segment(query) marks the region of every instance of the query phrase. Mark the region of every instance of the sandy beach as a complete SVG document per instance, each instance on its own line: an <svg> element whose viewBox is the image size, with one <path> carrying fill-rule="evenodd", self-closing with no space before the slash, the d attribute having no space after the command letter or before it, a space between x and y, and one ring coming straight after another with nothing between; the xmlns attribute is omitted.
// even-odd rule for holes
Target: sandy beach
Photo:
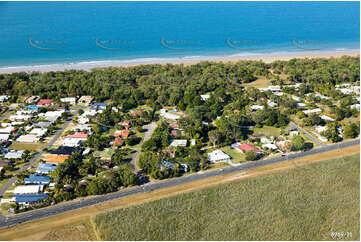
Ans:
<svg viewBox="0 0 361 242"><path fill-rule="evenodd" d="M309 53L299 53L295 54L293 53L281 55L274 55L244 56L224 57L201 57L192 59L174 58L175 59L167 58L149 58L129 60L90 61L88 62L71 63L67 64L56 64L42 65L26 66L0 67L0 73L5 74L19 72L30 72L35 71L39 72L60 71L73 69L78 70L84 70L88 71L94 68L113 67L123 67L147 64L166 64L168 63L189 65L197 63L201 61L230 62L235 62L241 60L260 60L266 63L270 63L279 60L289 60L295 58L337 58L345 55L350 56L359 56L361 51L357 51L335 51L331 52Z"/></svg>

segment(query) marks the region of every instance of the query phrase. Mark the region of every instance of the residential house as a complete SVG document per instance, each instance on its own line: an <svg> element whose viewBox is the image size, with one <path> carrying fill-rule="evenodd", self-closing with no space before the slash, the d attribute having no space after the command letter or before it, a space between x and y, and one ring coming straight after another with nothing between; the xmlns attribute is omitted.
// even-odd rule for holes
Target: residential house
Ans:
<svg viewBox="0 0 361 242"><path fill-rule="evenodd" d="M243 152L244 153L248 151L253 151L258 154L262 154L263 152L255 147L254 145L250 144L246 144L234 143L236 144L232 144L232 147L239 151Z"/></svg>
<svg viewBox="0 0 361 242"><path fill-rule="evenodd" d="M5 95L1 95L0 98L0 102L2 103L7 101L10 97L10 96Z"/></svg>
<svg viewBox="0 0 361 242"><path fill-rule="evenodd" d="M296 101L300 101L301 99L302 98L292 95L292 99Z"/></svg>
<svg viewBox="0 0 361 242"><path fill-rule="evenodd" d="M308 110L302 111L306 114L319 113L320 113L323 111L319 108L315 108L317 109Z"/></svg>
<svg viewBox="0 0 361 242"><path fill-rule="evenodd" d="M16 128L12 127L13 126L8 126L8 127L1 129L0 130L0 134L10 134L14 132L15 130L16 132Z"/></svg>
<svg viewBox="0 0 361 242"><path fill-rule="evenodd" d="M106 109L107 105L107 103L94 103L96 104L92 105L91 110L94 110L98 112L101 112Z"/></svg>
<svg viewBox="0 0 361 242"><path fill-rule="evenodd" d="M51 180L50 177L46 176L44 176L36 174L30 174L28 178L24 178L24 184L32 184L47 185L49 184Z"/></svg>
<svg viewBox="0 0 361 242"><path fill-rule="evenodd" d="M4 158L7 159L18 159L22 158L23 153L24 155L24 150L20 150L16 151L17 150L11 150L11 151L5 154Z"/></svg>
<svg viewBox="0 0 361 242"><path fill-rule="evenodd" d="M53 100L51 99L40 99L37 104L39 106L50 106L48 105L52 104Z"/></svg>
<svg viewBox="0 0 361 242"><path fill-rule="evenodd" d="M10 134L0 134L0 141L1 143L6 142L9 140Z"/></svg>
<svg viewBox="0 0 361 242"><path fill-rule="evenodd" d="M264 108L264 106L260 105L252 105L251 108L252 111L259 110L263 110Z"/></svg>
<svg viewBox="0 0 361 242"><path fill-rule="evenodd" d="M131 128L131 121L129 120L126 120L119 122L118 125L122 126L127 129Z"/></svg>
<svg viewBox="0 0 361 242"><path fill-rule="evenodd" d="M24 106L23 109L24 109L31 112L32 113L34 113L38 111L39 107L36 105L26 105L28 106Z"/></svg>
<svg viewBox="0 0 361 242"><path fill-rule="evenodd" d="M224 151L219 150L215 150L209 153L208 154L208 160L210 163L225 162L230 162L231 157L223 152Z"/></svg>
<svg viewBox="0 0 361 242"><path fill-rule="evenodd" d="M64 146L73 147L79 147L82 143L82 141L78 139L69 138L65 138L62 142L63 147Z"/></svg>
<svg viewBox="0 0 361 242"><path fill-rule="evenodd" d="M290 136L295 136L299 135L299 131L291 131L290 134Z"/></svg>
<svg viewBox="0 0 361 242"><path fill-rule="evenodd" d="M88 134L87 134L83 132L75 132L75 133L71 135L67 135L66 138L73 139L77 139L82 141L86 141L88 137Z"/></svg>
<svg viewBox="0 0 361 242"><path fill-rule="evenodd" d="M175 168L175 164L171 162L164 160L163 159L160 163L161 170L162 169L173 169Z"/></svg>
<svg viewBox="0 0 361 242"><path fill-rule="evenodd" d="M74 97L67 97L63 98L60 98L60 101L64 103L68 103L72 105L75 105L76 103L76 98Z"/></svg>
<svg viewBox="0 0 361 242"><path fill-rule="evenodd" d="M69 155L59 155L51 154L47 154L44 159L46 163L64 163L65 160L68 159Z"/></svg>
<svg viewBox="0 0 361 242"><path fill-rule="evenodd" d="M272 141L269 139L265 137L262 137L260 140L261 143L266 144L272 144Z"/></svg>
<svg viewBox="0 0 361 242"><path fill-rule="evenodd" d="M268 100L268 102L267 102L270 107L276 107L279 105L277 103L272 101Z"/></svg>
<svg viewBox="0 0 361 242"><path fill-rule="evenodd" d="M89 96L81 96L79 100L78 101L79 104L90 105L92 103L93 99L93 97Z"/></svg>
<svg viewBox="0 0 361 242"><path fill-rule="evenodd" d="M33 128L29 134L30 135L35 135L36 137L40 137L40 138L42 137L47 133L48 129L44 128L45 129L41 128L34 128L34 130Z"/></svg>
<svg viewBox="0 0 361 242"><path fill-rule="evenodd" d="M0 171L5 167L10 166L8 165L12 162L9 160L0 160Z"/></svg>
<svg viewBox="0 0 361 242"><path fill-rule="evenodd" d="M122 130L116 130L114 134L112 135L115 137L120 137L124 139L128 138L128 137L130 133L130 131L126 129Z"/></svg>
<svg viewBox="0 0 361 242"><path fill-rule="evenodd" d="M30 119L31 119L32 116L30 115L26 115L21 114L17 115L12 115L9 117L10 121L26 121Z"/></svg>
<svg viewBox="0 0 361 242"><path fill-rule="evenodd" d="M16 186L14 189L14 194L36 194L42 192L44 187L43 185L19 185L21 186Z"/></svg>
<svg viewBox="0 0 361 242"><path fill-rule="evenodd" d="M296 103L296 107L301 108L306 107L308 106L304 103Z"/></svg>
<svg viewBox="0 0 361 242"><path fill-rule="evenodd" d="M315 128L315 132L318 134L321 134L322 132L327 130L327 126L318 126Z"/></svg>
<svg viewBox="0 0 361 242"><path fill-rule="evenodd" d="M56 169L56 164L43 163L39 165L36 170L36 173L41 174L48 174Z"/></svg>
<svg viewBox="0 0 361 242"><path fill-rule="evenodd" d="M167 119L173 120L177 120L181 117L178 115L169 113L166 109L161 109L160 112L161 114L159 115Z"/></svg>
<svg viewBox="0 0 361 242"><path fill-rule="evenodd" d="M359 110L360 108L360 104L354 104L350 106L351 109L355 109Z"/></svg>
<svg viewBox="0 0 361 242"><path fill-rule="evenodd" d="M170 144L170 146L179 147L177 146L184 147L187 145L187 140L177 139L173 140L172 140Z"/></svg>
<svg viewBox="0 0 361 242"><path fill-rule="evenodd" d="M87 133L88 134L92 133L91 132L91 127L87 125L79 125L74 127L70 130L75 131L82 131Z"/></svg>
<svg viewBox="0 0 361 242"><path fill-rule="evenodd" d="M120 138L121 137L116 137L113 142L111 142L112 147L119 147L123 146L124 142L124 139Z"/></svg>
<svg viewBox="0 0 361 242"><path fill-rule="evenodd" d="M143 110L137 110L132 112L129 114L133 117L141 117L143 114Z"/></svg>
<svg viewBox="0 0 361 242"><path fill-rule="evenodd" d="M15 202L18 204L26 206L39 202L40 200L44 200L47 198L48 194L46 193L40 193L38 194L15 194L13 197L15 198Z"/></svg>
<svg viewBox="0 0 361 242"><path fill-rule="evenodd" d="M26 134L28 135L23 135L16 139L18 140L15 141L19 142L24 143L34 143L39 142L40 139L41 138L36 135Z"/></svg>
<svg viewBox="0 0 361 242"><path fill-rule="evenodd" d="M208 94L203 94L205 95L200 95L201 99L204 101L205 101L210 98L210 95Z"/></svg>
<svg viewBox="0 0 361 242"><path fill-rule="evenodd" d="M40 99L40 97L38 96L32 96L28 97L25 101L25 103L35 103L39 101Z"/></svg>
<svg viewBox="0 0 361 242"><path fill-rule="evenodd" d="M169 125L170 127L174 129L177 129L181 126L176 122L171 122Z"/></svg>
<svg viewBox="0 0 361 242"><path fill-rule="evenodd" d="M42 121L42 122L35 123L34 126L40 128L44 129L49 127L53 124L50 122L46 122Z"/></svg>
<svg viewBox="0 0 361 242"><path fill-rule="evenodd" d="M326 115L322 115L320 118L326 121L333 121L331 122L336 121L334 119Z"/></svg>
<svg viewBox="0 0 361 242"><path fill-rule="evenodd" d="M171 132L171 135L175 137L180 136L182 135L182 131L177 129L173 129Z"/></svg>
<svg viewBox="0 0 361 242"><path fill-rule="evenodd" d="M274 144L270 143L265 143L267 144L263 144L262 147L263 148L268 148L266 149L275 150L279 148Z"/></svg>
<svg viewBox="0 0 361 242"><path fill-rule="evenodd" d="M90 122L90 119L84 116L80 116L78 119L78 123L81 124L86 124Z"/></svg>

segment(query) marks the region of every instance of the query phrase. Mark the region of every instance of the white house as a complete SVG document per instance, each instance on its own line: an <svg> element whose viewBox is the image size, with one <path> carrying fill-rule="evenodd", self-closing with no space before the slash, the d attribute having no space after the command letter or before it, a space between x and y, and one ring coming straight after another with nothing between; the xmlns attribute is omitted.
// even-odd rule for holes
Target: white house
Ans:
<svg viewBox="0 0 361 242"><path fill-rule="evenodd" d="M10 136L10 134L0 134L0 142L3 142L8 141L8 140Z"/></svg>
<svg viewBox="0 0 361 242"><path fill-rule="evenodd" d="M266 143L267 144L263 144L262 147L262 148L266 148L271 150L275 150L279 148L274 144Z"/></svg>
<svg viewBox="0 0 361 242"><path fill-rule="evenodd" d="M285 94L282 92L274 92L275 95L279 96L283 96Z"/></svg>
<svg viewBox="0 0 361 242"><path fill-rule="evenodd" d="M18 142L27 143L35 143L39 141L40 139L39 137L35 135L27 134L28 135L23 135L19 137L16 141Z"/></svg>
<svg viewBox="0 0 361 242"><path fill-rule="evenodd" d="M172 146L179 147L177 146L185 147L187 144L187 140L172 140L170 144L170 146Z"/></svg>
<svg viewBox="0 0 361 242"><path fill-rule="evenodd" d="M62 145L64 146L73 147L77 147L81 145L82 141L78 139L70 138L66 138L62 141Z"/></svg>
<svg viewBox="0 0 361 242"><path fill-rule="evenodd" d="M322 132L327 130L327 126L317 126L315 129L315 131L319 134Z"/></svg>
<svg viewBox="0 0 361 242"><path fill-rule="evenodd" d="M219 150L215 150L209 153L208 154L208 159L210 163L223 162L230 162L230 159L231 157L223 152L224 151Z"/></svg>
<svg viewBox="0 0 361 242"><path fill-rule="evenodd" d="M266 144L270 144L273 142L271 140L265 137L262 137L260 141L262 142L260 143Z"/></svg>
<svg viewBox="0 0 361 242"><path fill-rule="evenodd" d="M43 191L43 185L23 185L15 187L14 192L14 194L26 194L39 193Z"/></svg>
<svg viewBox="0 0 361 242"><path fill-rule="evenodd" d="M319 108L317 108L315 109L302 111L306 114L316 113L320 113L323 111Z"/></svg>
<svg viewBox="0 0 361 242"><path fill-rule="evenodd" d="M30 115L12 115L8 118L12 121L26 121L30 119L31 119L32 116Z"/></svg>
<svg viewBox="0 0 361 242"><path fill-rule="evenodd" d="M320 118L326 121L336 121L334 119L326 115L322 115Z"/></svg>
<svg viewBox="0 0 361 242"><path fill-rule="evenodd" d="M272 107L274 107L278 106L278 104L272 101L268 101L268 105Z"/></svg>
<svg viewBox="0 0 361 242"><path fill-rule="evenodd" d="M9 126L8 127L1 129L0 130L0 134L9 134L13 132L14 128L15 127Z"/></svg>
<svg viewBox="0 0 361 242"><path fill-rule="evenodd" d="M81 115L78 119L78 123L81 124L85 124L89 123L90 119L86 117L82 116Z"/></svg>
<svg viewBox="0 0 361 242"><path fill-rule="evenodd" d="M0 102L4 102L8 100L10 97L10 96L5 95L1 95L0 98Z"/></svg>
<svg viewBox="0 0 361 242"><path fill-rule="evenodd" d="M260 105L252 105L251 108L253 111L256 110L263 110L264 108L264 106Z"/></svg>
<svg viewBox="0 0 361 242"><path fill-rule="evenodd" d="M206 95L200 95L202 100L205 101L210 98L210 95L208 94L204 94Z"/></svg>
<svg viewBox="0 0 361 242"><path fill-rule="evenodd" d="M296 101L300 101L301 99L301 98L293 95L292 98L292 99Z"/></svg>
<svg viewBox="0 0 361 242"><path fill-rule="evenodd" d="M76 104L76 98L74 97L66 97L64 98L60 98L60 101L64 103L68 103L74 105Z"/></svg>
<svg viewBox="0 0 361 242"><path fill-rule="evenodd" d="M7 159L17 159L21 158L24 152L24 150L11 150L11 151L5 154L4 158Z"/></svg>
<svg viewBox="0 0 361 242"><path fill-rule="evenodd" d="M173 120L177 120L181 117L180 116L166 112L166 113L160 115L167 119Z"/></svg>
<svg viewBox="0 0 361 242"><path fill-rule="evenodd" d="M48 129L44 128L45 129L41 128L34 128L34 130L33 128L29 134L31 135L35 135L37 137L42 137L47 133Z"/></svg>
<svg viewBox="0 0 361 242"><path fill-rule="evenodd" d="M360 109L360 104L354 104L349 107L352 109Z"/></svg>
<svg viewBox="0 0 361 242"><path fill-rule="evenodd" d="M304 103L296 103L296 107L305 107L308 106Z"/></svg>
<svg viewBox="0 0 361 242"><path fill-rule="evenodd" d="M291 131L290 134L290 136L295 136L299 135L299 132L297 131Z"/></svg>

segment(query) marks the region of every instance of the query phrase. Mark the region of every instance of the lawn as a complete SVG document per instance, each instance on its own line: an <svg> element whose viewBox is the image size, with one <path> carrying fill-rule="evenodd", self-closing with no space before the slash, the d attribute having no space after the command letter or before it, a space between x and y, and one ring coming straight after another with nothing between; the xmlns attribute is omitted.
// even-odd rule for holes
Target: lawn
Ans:
<svg viewBox="0 0 361 242"><path fill-rule="evenodd" d="M27 143L13 142L10 146L9 148L11 149L20 150L40 151L42 147L46 145L46 143Z"/></svg>
<svg viewBox="0 0 361 242"><path fill-rule="evenodd" d="M96 151L94 152L94 156L99 156L103 159L110 160L115 151L115 149L111 148L106 148L102 151Z"/></svg>
<svg viewBox="0 0 361 242"><path fill-rule="evenodd" d="M280 134L281 129L279 128L277 128L269 126L264 126L261 128L255 128L254 127L253 132L254 130L253 135L258 135L263 134L267 136L279 136Z"/></svg>
<svg viewBox="0 0 361 242"><path fill-rule="evenodd" d="M271 83L270 80L267 79L267 78L263 76L259 76L258 79L252 82L248 83L243 83L242 86L247 87L263 88L267 87L272 84Z"/></svg>
<svg viewBox="0 0 361 242"><path fill-rule="evenodd" d="M245 162L245 154L234 149L230 149L230 146L225 146L227 147L223 147L219 150L221 150L225 153L232 157L231 161L232 163L236 163Z"/></svg>
<svg viewBox="0 0 361 242"><path fill-rule="evenodd" d="M199 191L179 195L98 215L93 218L98 236L103 240L360 240L360 209L359 205L360 187L360 153L354 155L307 166L256 177L219 185ZM331 232L351 232L352 236L337 238L331 236Z"/></svg>

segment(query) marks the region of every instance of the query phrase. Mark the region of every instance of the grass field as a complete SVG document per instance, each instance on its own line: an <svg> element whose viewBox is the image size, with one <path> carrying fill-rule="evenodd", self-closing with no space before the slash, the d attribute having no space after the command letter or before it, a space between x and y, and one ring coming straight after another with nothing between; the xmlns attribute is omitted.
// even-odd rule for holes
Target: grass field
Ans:
<svg viewBox="0 0 361 242"><path fill-rule="evenodd" d="M241 180L219 185L196 192L187 193L147 203L97 215L93 219L98 236L103 240L335 240L360 240L360 227L359 218L360 214L359 199L360 194L359 173L360 153L347 157L321 163L310 164L306 169L302 167L283 171L270 175ZM351 232L352 236L335 238L331 237L331 232Z"/></svg>
<svg viewBox="0 0 361 242"><path fill-rule="evenodd" d="M11 149L20 150L40 151L42 147L46 145L45 143L25 143L13 142L10 146L9 148Z"/></svg>
<svg viewBox="0 0 361 242"><path fill-rule="evenodd" d="M270 126L265 126L261 128L254 128L253 131L254 131L253 135L256 135L263 134L267 136L279 136L280 134L281 129L279 128L272 127Z"/></svg>

